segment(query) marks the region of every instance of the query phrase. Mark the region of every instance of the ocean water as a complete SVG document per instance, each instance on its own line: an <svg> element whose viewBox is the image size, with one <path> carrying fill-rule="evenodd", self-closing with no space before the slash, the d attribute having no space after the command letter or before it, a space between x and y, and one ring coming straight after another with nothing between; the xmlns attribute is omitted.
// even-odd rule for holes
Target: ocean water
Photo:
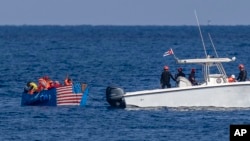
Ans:
<svg viewBox="0 0 250 141"><path fill-rule="evenodd" d="M172 74L176 73L178 67L182 67L187 75L192 67L197 69L197 79L201 82L201 67L192 65L184 66L175 63L173 56L163 57L163 53L172 48L177 58L196 58L205 56L198 28L194 26L89 26L0 26L0 63L0 141L6 141L10 140L17 141L47 141L60 140L64 141L83 140L98 141L109 140L113 141L122 140L179 141L229 141L229 124L250 124L250 108L183 107L179 108L135 108L121 109L111 108L106 101L105 94L106 86L115 85L122 87L126 91L132 91L159 88L160 75L164 65L168 65ZM67 74L75 81L88 83L90 91L86 107L67 106L63 107L20 107L21 95L24 85L29 81L37 82L38 78L47 75L54 80L63 81ZM215 55L207 33L209 33L220 57L237 57L236 61L231 63L223 64L228 75L234 74L238 76L238 64L243 63L250 73L250 50L250 26L201 26L202 31L207 51L211 56Z"/></svg>

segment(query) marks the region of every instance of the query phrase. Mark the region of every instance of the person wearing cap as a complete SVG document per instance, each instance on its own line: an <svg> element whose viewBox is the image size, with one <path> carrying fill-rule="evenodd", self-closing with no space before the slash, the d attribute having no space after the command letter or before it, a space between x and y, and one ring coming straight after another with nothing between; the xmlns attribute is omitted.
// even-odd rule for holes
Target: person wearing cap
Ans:
<svg viewBox="0 0 250 141"><path fill-rule="evenodd" d="M178 68L177 71L179 72L175 75L175 79L176 79L180 76L185 77L185 75L182 70L184 70L182 68Z"/></svg>
<svg viewBox="0 0 250 141"><path fill-rule="evenodd" d="M164 66L164 69L161 75L160 84L161 82L161 88L163 88L164 89L167 85L167 88L171 88L170 78L172 78L172 80L177 81L175 79L169 71L169 67L168 66Z"/></svg>
<svg viewBox="0 0 250 141"><path fill-rule="evenodd" d="M240 64L239 66L239 70L240 70L239 74L237 78L238 81L246 81L247 77L247 71L245 69L243 64Z"/></svg>
<svg viewBox="0 0 250 141"><path fill-rule="evenodd" d="M236 82L235 77L235 75L231 75L228 79L228 81L229 83Z"/></svg>
<svg viewBox="0 0 250 141"><path fill-rule="evenodd" d="M192 85L198 85L197 81L196 83L195 74L195 69L193 68L192 67L191 72L189 75L189 81L190 81Z"/></svg>

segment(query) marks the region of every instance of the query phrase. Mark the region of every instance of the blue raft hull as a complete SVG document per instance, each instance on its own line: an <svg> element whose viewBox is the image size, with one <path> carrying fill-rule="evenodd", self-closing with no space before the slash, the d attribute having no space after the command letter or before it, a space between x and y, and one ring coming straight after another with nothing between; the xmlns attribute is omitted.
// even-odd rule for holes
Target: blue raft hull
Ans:
<svg viewBox="0 0 250 141"><path fill-rule="evenodd" d="M89 92L88 88L86 84L76 84L78 85L69 86L65 86L58 88L52 88L48 90L44 90L38 93L30 94L23 92L22 95L21 106L52 106L71 105L86 106L87 97Z"/></svg>

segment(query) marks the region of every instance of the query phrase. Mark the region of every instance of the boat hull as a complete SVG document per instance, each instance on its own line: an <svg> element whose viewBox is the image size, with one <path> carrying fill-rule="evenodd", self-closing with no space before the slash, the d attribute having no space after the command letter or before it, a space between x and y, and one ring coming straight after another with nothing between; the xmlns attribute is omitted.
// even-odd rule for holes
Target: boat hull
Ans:
<svg viewBox="0 0 250 141"><path fill-rule="evenodd" d="M72 105L85 106L86 104L88 93L88 89L86 84L82 84L78 83L76 84L71 85L73 86L64 86L57 88L52 88L48 90L44 90L38 93L30 94L23 92L22 95L21 106L53 106Z"/></svg>
<svg viewBox="0 0 250 141"><path fill-rule="evenodd" d="M161 89L141 91L124 93L122 97L126 107L192 107L194 106L199 107L203 106L208 107L206 106L221 107L250 107L250 82L239 82L235 83L229 83L218 85L214 85L208 86L206 85L194 86L179 88Z"/></svg>

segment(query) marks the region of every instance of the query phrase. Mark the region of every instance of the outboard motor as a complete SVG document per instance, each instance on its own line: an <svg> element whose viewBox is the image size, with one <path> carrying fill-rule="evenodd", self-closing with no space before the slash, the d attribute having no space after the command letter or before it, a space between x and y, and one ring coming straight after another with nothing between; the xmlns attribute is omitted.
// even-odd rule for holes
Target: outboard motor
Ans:
<svg viewBox="0 0 250 141"><path fill-rule="evenodd" d="M116 107L125 108L125 102L123 97L124 93L123 89L116 87L114 87L110 86L106 88L106 99L109 104L114 107Z"/></svg>

